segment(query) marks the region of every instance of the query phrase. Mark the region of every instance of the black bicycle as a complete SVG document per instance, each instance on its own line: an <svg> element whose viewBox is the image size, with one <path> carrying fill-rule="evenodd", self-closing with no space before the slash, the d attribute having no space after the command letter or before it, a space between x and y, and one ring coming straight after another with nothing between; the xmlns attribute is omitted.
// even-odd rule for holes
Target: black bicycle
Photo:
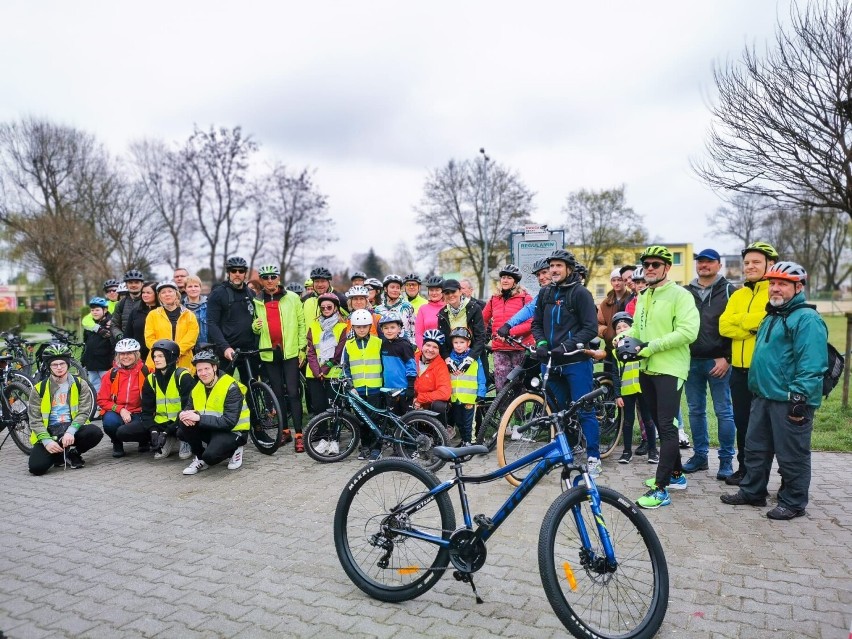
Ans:
<svg viewBox="0 0 852 639"><path fill-rule="evenodd" d="M264 454L271 455L275 453L281 445L282 435L286 423L288 428L292 426L292 417L289 410L284 412L270 386L255 376L251 366L252 356L274 349L241 350L237 348L234 352L234 360L235 364L241 357L245 359L247 372L249 376L248 382L241 380L247 387L246 399L248 404L251 418L250 438L257 449Z"/></svg>
<svg viewBox="0 0 852 639"><path fill-rule="evenodd" d="M32 444L30 440L31 430L29 425L28 408L28 400L32 389L32 385L27 378L15 374L11 366L15 359L14 355L2 355L0 359L0 400L0 431L6 429L6 435L0 443L0 449L5 442L10 437L21 451L29 455L32 449Z"/></svg>

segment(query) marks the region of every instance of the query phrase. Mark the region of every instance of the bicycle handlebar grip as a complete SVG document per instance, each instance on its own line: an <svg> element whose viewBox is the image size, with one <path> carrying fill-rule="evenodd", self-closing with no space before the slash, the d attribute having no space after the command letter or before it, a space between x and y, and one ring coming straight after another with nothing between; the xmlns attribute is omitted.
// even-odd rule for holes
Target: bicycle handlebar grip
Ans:
<svg viewBox="0 0 852 639"><path fill-rule="evenodd" d="M517 428L517 433L523 433L530 429L534 426L538 426L539 424L543 424L553 419L555 415L548 415L546 416L538 417L524 424Z"/></svg>

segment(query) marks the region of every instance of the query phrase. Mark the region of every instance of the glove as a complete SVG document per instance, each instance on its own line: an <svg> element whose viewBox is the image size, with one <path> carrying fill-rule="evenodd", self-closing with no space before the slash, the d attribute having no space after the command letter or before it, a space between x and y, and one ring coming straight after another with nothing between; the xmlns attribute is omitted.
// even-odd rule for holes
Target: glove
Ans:
<svg viewBox="0 0 852 639"><path fill-rule="evenodd" d="M511 327L507 324L505 324L499 328L496 333L499 337L504 339L508 337L510 334Z"/></svg>
<svg viewBox="0 0 852 639"><path fill-rule="evenodd" d="M454 361L453 361L451 357L447 357L445 361L447 365L450 372L453 373L457 371L458 370L456 365Z"/></svg>
<svg viewBox="0 0 852 639"><path fill-rule="evenodd" d="M414 386L410 386L405 389L405 398L409 401L413 400L415 396L415 391L413 387Z"/></svg>
<svg viewBox="0 0 852 639"><path fill-rule="evenodd" d="M647 358L651 356L653 354L650 348L646 346L646 347L642 348L638 353L638 356L642 358Z"/></svg>
<svg viewBox="0 0 852 639"><path fill-rule="evenodd" d="M546 361L549 357L549 350L547 344L542 344L544 345L539 345L536 349L535 354L535 358L541 361Z"/></svg>
<svg viewBox="0 0 852 639"><path fill-rule="evenodd" d="M464 358L461 364L457 369L462 373L466 372L469 368L474 362L474 360L468 356Z"/></svg>
<svg viewBox="0 0 852 639"><path fill-rule="evenodd" d="M252 324L252 326L255 331L259 331L261 330L263 326L263 322L261 318L256 318Z"/></svg>

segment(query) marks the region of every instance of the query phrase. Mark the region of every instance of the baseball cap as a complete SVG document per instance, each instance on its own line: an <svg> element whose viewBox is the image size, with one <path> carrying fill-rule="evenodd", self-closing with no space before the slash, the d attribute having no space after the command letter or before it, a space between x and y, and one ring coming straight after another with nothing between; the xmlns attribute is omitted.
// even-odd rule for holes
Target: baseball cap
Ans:
<svg viewBox="0 0 852 639"><path fill-rule="evenodd" d="M694 260L702 260L700 259L709 260L720 261L720 254L716 250L708 248L703 250L699 253L694 255Z"/></svg>
<svg viewBox="0 0 852 639"><path fill-rule="evenodd" d="M460 284L457 280L453 279L444 280L442 287L442 291L446 292L449 291L455 291L460 290Z"/></svg>

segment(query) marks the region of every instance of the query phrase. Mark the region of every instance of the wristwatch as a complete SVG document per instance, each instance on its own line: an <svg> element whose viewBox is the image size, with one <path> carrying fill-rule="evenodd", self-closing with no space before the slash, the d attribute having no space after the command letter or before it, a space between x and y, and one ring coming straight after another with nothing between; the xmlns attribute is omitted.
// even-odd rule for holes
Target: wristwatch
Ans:
<svg viewBox="0 0 852 639"><path fill-rule="evenodd" d="M790 400L792 403L801 404L806 403L806 398L804 395L797 393L790 393Z"/></svg>

